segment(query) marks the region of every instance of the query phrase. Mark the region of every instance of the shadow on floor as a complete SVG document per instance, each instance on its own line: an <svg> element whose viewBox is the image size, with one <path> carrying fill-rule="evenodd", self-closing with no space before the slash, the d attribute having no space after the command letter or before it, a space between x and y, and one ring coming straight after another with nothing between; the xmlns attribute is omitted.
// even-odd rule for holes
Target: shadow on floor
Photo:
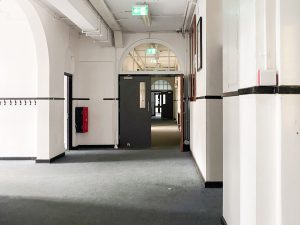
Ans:
<svg viewBox="0 0 300 225"><path fill-rule="evenodd" d="M15 197L12 198L0 196L0 224L3 225L83 225L95 225L99 224L104 225L220 225L219 215L213 211L201 210L197 213L191 213L187 210L183 211L178 211L143 208L134 208L127 206L114 206L91 203L60 201L49 199L35 199Z"/></svg>
<svg viewBox="0 0 300 225"><path fill-rule="evenodd" d="M109 162L140 161L144 161L175 160L180 160L186 157L190 157L190 153L182 153L176 150L170 149L166 149L163 151L154 151L150 149L146 150L92 150L76 151L78 150L67 152L65 157L60 158L52 163L77 163L100 162Z"/></svg>

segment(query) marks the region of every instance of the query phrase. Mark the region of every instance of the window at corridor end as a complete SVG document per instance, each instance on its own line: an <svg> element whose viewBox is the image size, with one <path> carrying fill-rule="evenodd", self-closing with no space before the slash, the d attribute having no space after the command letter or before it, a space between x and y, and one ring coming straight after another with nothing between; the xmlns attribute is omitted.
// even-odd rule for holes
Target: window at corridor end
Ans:
<svg viewBox="0 0 300 225"><path fill-rule="evenodd" d="M132 49L126 57L123 63L123 72L134 72L145 71L149 72L153 71L164 72L169 72L167 71L173 72L180 71L180 67L178 59L174 52L167 47L163 45L155 43L148 43L146 44L142 44Z"/></svg>

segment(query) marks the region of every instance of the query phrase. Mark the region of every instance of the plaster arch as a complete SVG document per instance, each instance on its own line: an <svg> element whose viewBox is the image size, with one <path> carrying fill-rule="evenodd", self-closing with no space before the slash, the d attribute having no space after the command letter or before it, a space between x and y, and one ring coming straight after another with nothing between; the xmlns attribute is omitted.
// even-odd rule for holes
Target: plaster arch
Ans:
<svg viewBox="0 0 300 225"><path fill-rule="evenodd" d="M153 39L146 38L134 42L123 52L119 61L118 70L119 74L128 74L122 70L123 64L125 59L131 50L138 46L142 44L153 43L155 43L163 45L169 48L177 57L179 61L180 69L180 71L170 72L156 72L150 71L152 72L144 71L136 72L132 72L130 73L139 74L184 74L184 73L183 69L185 64L184 63L183 57L180 55L176 48L175 48L167 42L160 39Z"/></svg>
<svg viewBox="0 0 300 225"><path fill-rule="evenodd" d="M33 5L30 1L19 0L15 0L17 4L21 7L27 18L31 28L35 43L37 60L38 74L38 96L43 97L49 95L50 89L49 91L50 66L50 62L48 46L47 42L46 35L41 19Z"/></svg>

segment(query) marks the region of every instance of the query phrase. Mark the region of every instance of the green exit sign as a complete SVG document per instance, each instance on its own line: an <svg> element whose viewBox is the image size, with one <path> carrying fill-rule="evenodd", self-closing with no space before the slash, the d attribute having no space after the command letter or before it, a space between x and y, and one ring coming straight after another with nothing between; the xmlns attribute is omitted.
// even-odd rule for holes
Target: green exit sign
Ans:
<svg viewBox="0 0 300 225"><path fill-rule="evenodd" d="M147 55L155 55L157 51L155 48L148 48L146 52Z"/></svg>
<svg viewBox="0 0 300 225"><path fill-rule="evenodd" d="M132 7L132 15L135 16L147 16L149 11L148 6L149 5L136 5Z"/></svg>

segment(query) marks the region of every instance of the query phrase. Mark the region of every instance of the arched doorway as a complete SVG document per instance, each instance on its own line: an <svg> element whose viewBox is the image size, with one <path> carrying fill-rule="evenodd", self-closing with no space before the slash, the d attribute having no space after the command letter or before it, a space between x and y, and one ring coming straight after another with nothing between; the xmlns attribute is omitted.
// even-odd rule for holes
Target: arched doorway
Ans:
<svg viewBox="0 0 300 225"><path fill-rule="evenodd" d="M44 107L39 104L39 96L46 97L41 94L46 91L49 84L49 64L48 49L44 31L39 17L30 1L16 0L2 0L0 3L0 29L6 32L0 36L0 124L0 135L2 139L0 151L0 157L5 158L10 158L33 159L37 157L44 146L39 148L40 139L45 139L45 135L48 131L44 124L39 124L38 121L43 121L42 117L46 118Z"/></svg>
<svg viewBox="0 0 300 225"><path fill-rule="evenodd" d="M159 129L165 135L163 139L168 139L170 128L176 131L178 143L177 147L181 146L183 131L183 100L183 78L181 71L182 67L179 59L172 49L160 42L149 41L135 44L128 49L123 56L121 62L121 72L119 77L120 121L119 127L120 129L120 147L137 148L146 148L153 147L153 124L156 126L162 118L169 121L165 121ZM139 140L145 140L144 143L137 143L137 136Z"/></svg>

